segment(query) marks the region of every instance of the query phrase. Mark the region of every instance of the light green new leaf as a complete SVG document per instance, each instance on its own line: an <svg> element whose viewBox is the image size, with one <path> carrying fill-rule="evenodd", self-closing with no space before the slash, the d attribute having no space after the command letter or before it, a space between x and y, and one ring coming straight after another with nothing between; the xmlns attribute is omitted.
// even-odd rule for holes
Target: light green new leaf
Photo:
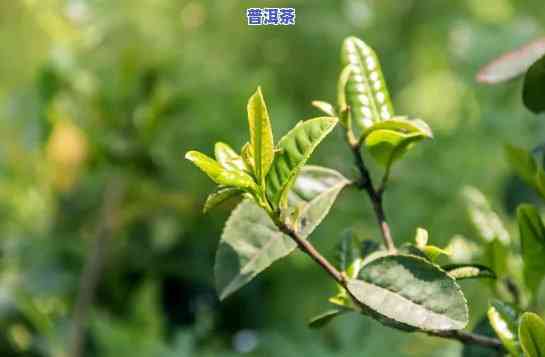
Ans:
<svg viewBox="0 0 545 357"><path fill-rule="evenodd" d="M445 271L452 277L459 281L460 280L480 278L485 278L496 279L496 275L493 270L485 266L477 264L451 264L440 267Z"/></svg>
<svg viewBox="0 0 545 357"><path fill-rule="evenodd" d="M246 166L249 167L252 172L252 174L255 170L255 162L253 154L250 143L247 142L242 148L241 151L241 156Z"/></svg>
<svg viewBox="0 0 545 357"><path fill-rule="evenodd" d="M364 146L375 160L384 167L389 167L406 152L407 152L414 143L426 138L420 134L416 133L408 134L386 129L381 129L379 130L375 130L367 135L364 141Z"/></svg>
<svg viewBox="0 0 545 357"><path fill-rule="evenodd" d="M343 67L350 66L350 72L345 86L346 98L346 104L352 109L352 118L360 127L365 128L371 126L375 122L389 119L394 115L394 111L381 69L378 58L373 49L357 38L353 37L349 37L344 40L341 53L341 62Z"/></svg>
<svg viewBox="0 0 545 357"><path fill-rule="evenodd" d="M506 157L508 161L511 166L520 177L529 185L534 186L537 167L534 158L529 151L522 148L507 144L504 148Z"/></svg>
<svg viewBox="0 0 545 357"><path fill-rule="evenodd" d="M224 187L213 193L208 196L203 208L203 213L207 214L207 212L228 199L234 197L243 193L244 192L236 188L230 187Z"/></svg>
<svg viewBox="0 0 545 357"><path fill-rule="evenodd" d="M336 117L337 115L336 111L333 105L327 102L323 101L314 101L313 100L312 105L326 114L332 117Z"/></svg>
<svg viewBox="0 0 545 357"><path fill-rule="evenodd" d="M338 107L341 112L344 110L348 109L348 104L346 98L346 86L352 71L352 65L348 65L343 68L340 74L337 84L337 101Z"/></svg>
<svg viewBox="0 0 545 357"><path fill-rule="evenodd" d="M223 299L247 283L275 261L291 253L296 247L294 241L289 237L281 233L264 210L259 207L252 201L247 200L242 202L232 213L227 222L218 247L215 264L216 284L221 299ZM347 184L348 180L335 171L315 166L310 166L302 169L289 196L291 204L301 207L292 226L301 238L307 238L328 213L341 189Z"/></svg>
<svg viewBox="0 0 545 357"><path fill-rule="evenodd" d="M250 136L251 151L253 154L255 166L254 171L258 184L262 184L272 164L274 157L274 149L273 136L268 111L260 87L256 91L249 100L247 107Z"/></svg>
<svg viewBox="0 0 545 357"><path fill-rule="evenodd" d="M428 245L428 233L426 229L420 228L417 228L417 232L415 237L416 247L424 254L427 259L433 262L441 255L445 255L449 256L451 254L446 250L433 245ZM410 250L409 246L406 247Z"/></svg>
<svg viewBox="0 0 545 357"><path fill-rule="evenodd" d="M288 194L288 207L299 207L293 226L298 235L307 236L318 226L328 213L338 195L344 187L351 182L335 170L317 166L308 165L303 167L297 177L293 186Z"/></svg>
<svg viewBox="0 0 545 357"><path fill-rule="evenodd" d="M527 204L523 204L518 207L517 212L517 220L519 227L523 260L524 264L524 275L526 283L532 292L536 292L545 275L545 229L538 211L534 206Z"/></svg>
<svg viewBox="0 0 545 357"><path fill-rule="evenodd" d="M191 161L205 173L215 182L219 185L237 187L247 190L255 190L255 184L252 178L244 172L237 170L226 170L216 161L206 155L196 151L190 151L186 153L185 158Z"/></svg>
<svg viewBox="0 0 545 357"><path fill-rule="evenodd" d="M541 357L545 356L545 321L535 313L527 312L521 316L518 331L520 343L526 357Z"/></svg>
<svg viewBox="0 0 545 357"><path fill-rule="evenodd" d="M224 168L228 170L232 170L249 171L249 170L241 156L234 151L229 145L218 141L215 145L215 156L218 163Z"/></svg>
<svg viewBox="0 0 545 357"><path fill-rule="evenodd" d="M279 141L278 146L278 152L275 157L273 163L266 180L267 195L271 203L276 207L281 206L281 200L283 201L301 168L306 162L312 153L318 145L331 131L337 123L337 119L330 117L318 117L298 124Z"/></svg>
<svg viewBox="0 0 545 357"><path fill-rule="evenodd" d="M419 134L426 138L432 138L433 134L431 129L426 122L420 119L409 119L403 116L397 116L387 120L373 123L373 125L365 130L363 134L365 136L369 135L373 131L382 129L395 131L406 134Z"/></svg>
<svg viewBox="0 0 545 357"><path fill-rule="evenodd" d="M520 312L516 307L498 300L491 302L487 315L491 325L507 350L514 356L520 356L522 353L518 339L519 318Z"/></svg>
<svg viewBox="0 0 545 357"><path fill-rule="evenodd" d="M358 301L369 309L368 313L388 325L410 329L420 329L430 331L458 330L464 328L468 322L468 310L466 300L455 280L438 267L419 257L408 255L389 255L375 259L360 269L359 279L349 279L347 285L348 290L356 297Z"/></svg>
<svg viewBox="0 0 545 357"><path fill-rule="evenodd" d="M309 320L308 324L310 328L316 329L321 328L327 324L336 317L348 312L349 312L349 310L343 309L333 309L326 311L316 316Z"/></svg>

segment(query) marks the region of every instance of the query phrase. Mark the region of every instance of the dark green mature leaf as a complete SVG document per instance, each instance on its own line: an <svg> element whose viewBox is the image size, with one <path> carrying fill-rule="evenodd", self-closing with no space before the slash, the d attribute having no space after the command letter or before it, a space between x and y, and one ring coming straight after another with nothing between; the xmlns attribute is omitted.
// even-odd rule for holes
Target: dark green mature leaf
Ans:
<svg viewBox="0 0 545 357"><path fill-rule="evenodd" d="M527 357L545 357L545 321L535 313L527 312L521 315L518 334L521 346L524 352Z"/></svg>
<svg viewBox="0 0 545 357"><path fill-rule="evenodd" d="M456 330L464 328L468 321L468 310L466 300L455 280L446 273L436 266L419 257L407 255L388 255L374 260L363 267L360 271L358 279L350 279L347 284L348 289L358 300L362 304L383 318L382 322L397 327L401 324L405 326L425 330Z"/></svg>
<svg viewBox="0 0 545 357"><path fill-rule="evenodd" d="M527 204L523 204L518 207L517 212L517 220L519 227L523 260L524 262L524 275L526 283L531 291L536 292L545 275L545 229L538 211L534 206Z"/></svg>
<svg viewBox="0 0 545 357"><path fill-rule="evenodd" d="M496 300L491 302L487 315L491 325L507 350L514 356L520 356L522 353L518 339L519 318L520 312L516 307L498 300Z"/></svg>
<svg viewBox="0 0 545 357"><path fill-rule="evenodd" d="M357 38L353 37L349 37L344 40L341 53L341 62L344 67L350 66L350 73L345 88L347 105L352 109L352 118L360 127L365 128L371 126L374 122L389 119L394 115L394 111L381 69L379 60L373 49Z"/></svg>
<svg viewBox="0 0 545 357"><path fill-rule="evenodd" d="M525 76L523 90L523 101L526 107L536 114L541 113L545 111L545 56L544 56L531 66Z"/></svg>
<svg viewBox="0 0 545 357"><path fill-rule="evenodd" d="M260 87L256 91L249 100L247 107L249 128L250 132L250 146L254 159L254 173L258 183L261 185L264 181L267 174L273 162L274 156L274 149L273 136L268 111Z"/></svg>
<svg viewBox="0 0 545 357"><path fill-rule="evenodd" d="M506 53L482 68L477 75L477 80L482 83L491 84L496 84L510 80L522 75L527 71L529 67L545 54L545 38L541 38L514 50Z"/></svg>
<svg viewBox="0 0 545 357"><path fill-rule="evenodd" d="M255 184L252 178L245 173L239 170L226 170L216 161L207 156L206 155L196 151L190 151L186 153L185 158L191 161L205 173L215 182L220 185L238 187L242 189L248 189L252 190L255 189Z"/></svg>
<svg viewBox="0 0 545 357"><path fill-rule="evenodd" d="M464 344L462 352L461 357L500 357L497 351L493 349L487 347L483 347L479 345L469 344ZM488 318L486 317L481 318L475 327L472 332L477 334L482 335L489 337L495 337L495 333L489 322Z"/></svg>
<svg viewBox="0 0 545 357"><path fill-rule="evenodd" d="M308 324L310 328L316 329L324 327L324 326L336 317L348 312L349 312L349 310L343 309L333 309L326 311L316 316L309 320Z"/></svg>
<svg viewBox="0 0 545 357"><path fill-rule="evenodd" d="M496 275L493 270L485 266L477 264L451 264L440 267L445 271L451 276L457 280L471 279L480 278L485 278L496 279Z"/></svg>
<svg viewBox="0 0 545 357"><path fill-rule="evenodd" d="M236 188L230 187L224 187L213 193L208 196L203 208L203 213L207 213L207 212L228 199L234 197L243 193L243 191Z"/></svg>
<svg viewBox="0 0 545 357"><path fill-rule="evenodd" d="M310 234L326 216L341 190L350 183L343 175L334 170L317 166L308 165L303 167L297 177L293 186L288 194L289 207L297 207L295 218L295 223L293 226L298 234L305 236Z"/></svg>
<svg viewBox="0 0 545 357"><path fill-rule="evenodd" d="M320 117L301 122L298 124L279 141L278 146L279 151L276 155L272 166L266 180L267 184L267 195L271 203L277 207L283 205L283 202L297 175L312 153L318 145L331 131L337 123L337 119L330 117Z"/></svg>
<svg viewBox="0 0 545 357"><path fill-rule="evenodd" d="M244 285L269 266L275 261L289 254L295 249L296 245L291 238L281 233L264 210L260 208L252 201L243 201L233 212L227 221L216 256L215 270L216 274L216 285L222 300L226 297ZM292 225L301 238L307 238L328 213L338 194L349 181L336 171L316 166L309 166L302 169L289 195L291 205L300 207Z"/></svg>

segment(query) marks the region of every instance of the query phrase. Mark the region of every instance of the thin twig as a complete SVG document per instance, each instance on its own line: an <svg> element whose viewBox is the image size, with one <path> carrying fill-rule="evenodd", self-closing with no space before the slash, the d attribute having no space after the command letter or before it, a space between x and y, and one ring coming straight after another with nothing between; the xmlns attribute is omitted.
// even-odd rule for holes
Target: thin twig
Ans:
<svg viewBox="0 0 545 357"><path fill-rule="evenodd" d="M115 231L117 213L123 194L123 189L119 178L115 177L109 182L104 194L103 205L101 209L101 215L93 245L92 251L87 257L80 280L80 285L76 303L74 310L70 344L69 345L69 356L74 357L79 357L83 355L83 349L85 342L85 333L90 309L93 303L95 294L106 259L109 243Z"/></svg>
<svg viewBox="0 0 545 357"><path fill-rule="evenodd" d="M468 332L454 330L456 331L436 331L426 332L428 335L443 338L456 340L464 344L468 344L481 345L479 346L495 349L499 351L505 351L501 341L495 338Z"/></svg>
<svg viewBox="0 0 545 357"><path fill-rule="evenodd" d="M358 185L359 188L366 191L372 203L376 218L381 231L384 243L388 251L395 252L396 250L389 226L387 222L383 206L383 194L385 186L385 182L382 183L379 189L374 188L370 174L365 164L359 148L361 147L359 143L355 145L350 145L354 156L355 162L361 176Z"/></svg>

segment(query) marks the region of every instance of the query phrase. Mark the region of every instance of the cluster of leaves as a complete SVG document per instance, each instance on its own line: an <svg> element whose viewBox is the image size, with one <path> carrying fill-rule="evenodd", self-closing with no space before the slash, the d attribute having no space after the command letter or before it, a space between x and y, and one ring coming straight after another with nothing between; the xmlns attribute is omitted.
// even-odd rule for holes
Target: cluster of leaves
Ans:
<svg viewBox="0 0 545 357"><path fill-rule="evenodd" d="M361 40L350 36L343 43L341 54L342 69L338 84L338 106L319 100L312 103L329 116L300 122L274 146L268 111L260 89L249 99L248 112L250 139L239 154L224 144L216 144L215 160L192 150L185 156L220 186L218 192L210 195L205 205L205 211L228 198L240 194L245 198L232 213L227 222L217 251L215 267L217 289L221 298L225 298L248 282L274 262L292 252L297 246L296 239L306 239L327 214L340 191L352 182L332 169L313 166L304 166L315 148L334 127L338 118L345 131L348 142L357 155L369 155L384 169L383 184L387 181L392 164L398 160L417 142L432 137L431 129L421 120L395 115L378 59L374 51ZM457 281L470 278L492 278L496 275L488 268L478 265L438 265L439 256L450 254L445 250L429 244L427 230L418 229L414 243L389 250L372 241L361 241L353 236L343 238L340 244L340 269L339 293L329 300L335 308L311 320L311 326L321 326L335 316L348 312L356 312L372 317L389 326L409 331L450 331L463 329L468 324L468 308L466 299Z"/></svg>

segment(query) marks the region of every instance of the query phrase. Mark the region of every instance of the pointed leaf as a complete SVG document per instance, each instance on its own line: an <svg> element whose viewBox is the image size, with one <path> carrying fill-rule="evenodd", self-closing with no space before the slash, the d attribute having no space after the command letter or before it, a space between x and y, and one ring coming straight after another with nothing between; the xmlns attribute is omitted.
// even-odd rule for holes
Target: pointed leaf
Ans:
<svg viewBox="0 0 545 357"><path fill-rule="evenodd" d="M523 260L524 262L524 275L526 283L532 292L536 292L545 275L545 229L538 211L534 206L527 204L523 204L518 207L517 212L517 220L519 227Z"/></svg>
<svg viewBox="0 0 545 357"><path fill-rule="evenodd" d="M517 49L506 53L482 68L477 75L477 80L482 83L491 84L495 84L510 80L522 75L527 71L529 67L545 54L545 38L540 38Z"/></svg>
<svg viewBox="0 0 545 357"><path fill-rule="evenodd" d="M358 300L362 304L382 318L382 322L397 327L401 325L411 328L426 330L456 330L464 328L468 321L468 312L466 300L455 280L436 266L419 257L407 255L389 255L373 260L362 268L359 275L359 279L349 279L347 285L348 289Z"/></svg>
<svg viewBox="0 0 545 357"><path fill-rule="evenodd" d="M516 307L498 300L491 302L487 315L491 325L507 350L514 356L520 356L522 353L518 339L519 318L520 312Z"/></svg>
<svg viewBox="0 0 545 357"><path fill-rule="evenodd" d="M229 170L233 170L248 171L248 168L245 163L241 156L234 151L230 146L226 144L218 141L215 145L215 156L218 163L225 169Z"/></svg>
<svg viewBox="0 0 545 357"><path fill-rule="evenodd" d="M315 329L321 328L323 327L336 317L348 312L348 310L344 309L333 309L326 311L312 318L308 323L309 327Z"/></svg>
<svg viewBox="0 0 545 357"><path fill-rule="evenodd" d="M322 167L309 165L303 167L288 195L289 206L293 207L297 206L301 207L296 217L294 228L299 235L308 236L325 217L334 203L338 195L344 187L350 183L343 175L334 170Z"/></svg>
<svg viewBox="0 0 545 357"><path fill-rule="evenodd" d="M327 102L323 101L314 101L313 100L312 105L323 112L329 116L334 117L338 116L337 115L334 106Z"/></svg>
<svg viewBox="0 0 545 357"><path fill-rule="evenodd" d="M545 111L545 56L544 56L531 66L525 76L523 90L523 102L528 109L537 114L541 113Z"/></svg>
<svg viewBox="0 0 545 357"><path fill-rule="evenodd" d="M329 117L320 117L300 123L283 137L278 144L279 151L275 157L273 164L267 177L267 195L270 201L277 207L285 196L293 183L299 171L308 159L314 150L318 145L336 125L338 119Z"/></svg>
<svg viewBox="0 0 545 357"><path fill-rule="evenodd" d="M238 170L226 170L216 161L207 156L206 155L196 151L190 151L186 154L185 158L191 161L205 173L215 182L220 185L238 187L244 189L254 190L255 184L251 177L243 172Z"/></svg>
<svg viewBox="0 0 545 357"><path fill-rule="evenodd" d="M217 192L212 193L208 196L203 208L203 213L207 214L207 212L228 199L234 197L243 193L240 189L229 187L219 189Z"/></svg>
<svg viewBox="0 0 545 357"><path fill-rule="evenodd" d="M263 182L272 164L274 157L274 151L273 136L268 111L260 88L259 86L255 94L250 98L247 106L251 149L255 162L255 176L259 184Z"/></svg>
<svg viewBox="0 0 545 357"><path fill-rule="evenodd" d="M479 278L487 278L496 279L496 274L489 268L485 266L477 264L451 264L440 267L445 271L452 277L459 281L459 280Z"/></svg>
<svg viewBox="0 0 545 357"><path fill-rule="evenodd" d="M347 105L352 109L352 119L363 128L369 127L374 122L389 119L394 115L394 111L382 72L378 58L373 49L360 40L354 37L349 37L343 42L341 60L343 67L347 66L351 66L350 74L345 88L346 92L346 99Z"/></svg>
<svg viewBox="0 0 545 357"><path fill-rule="evenodd" d="M519 338L522 349L527 357L541 357L545 356L545 322L536 313L526 312L521 317L519 327Z"/></svg>

